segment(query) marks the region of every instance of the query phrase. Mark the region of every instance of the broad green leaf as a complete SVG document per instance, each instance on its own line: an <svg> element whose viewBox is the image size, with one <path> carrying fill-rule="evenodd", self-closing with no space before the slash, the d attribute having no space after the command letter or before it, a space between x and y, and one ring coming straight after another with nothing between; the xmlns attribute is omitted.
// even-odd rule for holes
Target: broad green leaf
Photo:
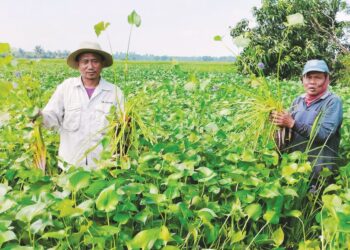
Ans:
<svg viewBox="0 0 350 250"><path fill-rule="evenodd" d="M289 26L304 25L304 18L302 14L300 13L294 13L296 14L288 15L287 17L287 21L286 25Z"/></svg>
<svg viewBox="0 0 350 250"><path fill-rule="evenodd" d="M206 177L208 177L216 173L212 172L214 171L206 167L200 167L195 170L201 173Z"/></svg>
<svg viewBox="0 0 350 250"><path fill-rule="evenodd" d="M74 205L74 201L67 199L66 199L59 202L58 201L57 208L59 212L60 210L60 215L58 216L63 217L70 216L78 214L78 215L83 213L83 211L82 209L77 207L73 207Z"/></svg>
<svg viewBox="0 0 350 250"><path fill-rule="evenodd" d="M248 217L255 221L257 221L260 217L262 213L262 208L260 204L256 203L255 203L247 206L244 210Z"/></svg>
<svg viewBox="0 0 350 250"><path fill-rule="evenodd" d="M47 238L60 239L58 240L65 238L67 236L65 231L63 230L58 230L60 231L48 232L42 235L42 238L47 239Z"/></svg>
<svg viewBox="0 0 350 250"><path fill-rule="evenodd" d="M98 37L101 33L103 31L107 29L110 24L109 22L104 22L102 21L100 22L95 25L94 24L94 29L97 36Z"/></svg>
<svg viewBox="0 0 350 250"><path fill-rule="evenodd" d="M121 224L122 224L122 225L127 223L131 217L129 214L125 213L116 213L113 218L113 220Z"/></svg>
<svg viewBox="0 0 350 250"><path fill-rule="evenodd" d="M0 58L1 56L1 55L6 53L10 53L11 49L10 51L10 47L9 43L0 43Z"/></svg>
<svg viewBox="0 0 350 250"><path fill-rule="evenodd" d="M158 158L160 157L156 154L152 152L146 152L148 153L143 153L139 158L139 163L144 163Z"/></svg>
<svg viewBox="0 0 350 250"><path fill-rule="evenodd" d="M293 210L286 212L285 215L288 216L299 218L302 214L302 212L298 210Z"/></svg>
<svg viewBox="0 0 350 250"><path fill-rule="evenodd" d="M103 236L111 236L119 233L120 232L120 228L115 226L107 225L103 225L105 226L99 226L95 228L96 230L98 235Z"/></svg>
<svg viewBox="0 0 350 250"><path fill-rule="evenodd" d="M29 222L36 216L43 213L45 209L46 205L45 203L37 203L35 204L26 206L21 209L16 215L16 219L27 223Z"/></svg>
<svg viewBox="0 0 350 250"><path fill-rule="evenodd" d="M241 241L245 238L246 234L246 232L245 231L241 232L243 231L238 231L236 232L232 232L231 239L231 243L236 243Z"/></svg>
<svg viewBox="0 0 350 250"><path fill-rule="evenodd" d="M180 250L180 248L176 246L168 246L170 245L163 247L162 250Z"/></svg>
<svg viewBox="0 0 350 250"><path fill-rule="evenodd" d="M273 242L274 240L275 246L279 247L277 246L279 246L283 243L284 239L284 233L280 226L278 229L273 232L272 236Z"/></svg>
<svg viewBox="0 0 350 250"><path fill-rule="evenodd" d="M307 240L305 243L304 241L299 243L298 250L320 250L320 242L317 240Z"/></svg>
<svg viewBox="0 0 350 250"><path fill-rule="evenodd" d="M0 197L3 197L8 191L12 189L11 187L6 184L4 184L0 183Z"/></svg>
<svg viewBox="0 0 350 250"><path fill-rule="evenodd" d="M160 231L159 235L159 239L164 240L162 241L168 242L172 239L171 236L171 235L167 227L163 225L163 227L162 225Z"/></svg>
<svg viewBox="0 0 350 250"><path fill-rule="evenodd" d="M222 36L218 35L217 35L216 36L215 35L213 39L215 40L213 41L222 41Z"/></svg>
<svg viewBox="0 0 350 250"><path fill-rule="evenodd" d="M1 247L3 243L13 240L17 239L17 238L14 232L12 231L3 231L5 232L0 232L0 247Z"/></svg>
<svg viewBox="0 0 350 250"><path fill-rule="evenodd" d="M298 195L296 191L294 189L290 188L284 188L286 189L282 189L282 194L286 196L290 195L288 196L298 197Z"/></svg>
<svg viewBox="0 0 350 250"><path fill-rule="evenodd" d="M30 230L33 234L37 234L39 232L43 232L46 227L50 225L52 226L53 225L51 221L49 220L40 219L34 222L30 225Z"/></svg>
<svg viewBox="0 0 350 250"><path fill-rule="evenodd" d="M277 214L276 212L272 210L268 210L263 216L264 220L269 223L274 220L275 220L275 218Z"/></svg>
<svg viewBox="0 0 350 250"><path fill-rule="evenodd" d="M281 195L278 189L278 187L274 186L270 186L263 188L263 190L258 194L262 197L267 198L273 198Z"/></svg>
<svg viewBox="0 0 350 250"><path fill-rule="evenodd" d="M134 238L130 241L128 243L128 247L129 245L131 249L137 248L141 248L142 250L151 249L152 249L153 246L156 240L159 238L160 228L152 228L154 229L150 229L144 230L136 234Z"/></svg>
<svg viewBox="0 0 350 250"><path fill-rule="evenodd" d="M16 205L16 204L17 203L12 200L8 199L4 197L0 198L0 214L8 210Z"/></svg>
<svg viewBox="0 0 350 250"><path fill-rule="evenodd" d="M250 39L243 36L243 35L239 35L241 36L238 36L234 38L233 37L233 42L236 46L236 47L240 48L244 48L248 46L250 42Z"/></svg>
<svg viewBox="0 0 350 250"><path fill-rule="evenodd" d="M339 221L338 225L339 227L339 231L349 234L350 232L350 215L342 212L337 212L337 214ZM333 219L332 220L333 222Z"/></svg>
<svg viewBox="0 0 350 250"><path fill-rule="evenodd" d="M96 200L96 206L98 210L101 210L107 212L113 211L116 207L118 203L118 196L115 190L115 184L114 184L110 186L101 191L101 192Z"/></svg>
<svg viewBox="0 0 350 250"><path fill-rule="evenodd" d="M151 215L153 215L148 211L145 210L135 215L134 219L141 222L145 224L147 220L147 218Z"/></svg>
<svg viewBox="0 0 350 250"><path fill-rule="evenodd" d="M342 187L338 185L334 184L330 184L332 185L327 186L323 192L323 194L325 194L332 191L340 190Z"/></svg>
<svg viewBox="0 0 350 250"><path fill-rule="evenodd" d="M131 13L131 14L128 15L128 23L132 25L136 25L134 26L139 27L141 24L141 17L137 14L135 10L134 9Z"/></svg>
<svg viewBox="0 0 350 250"><path fill-rule="evenodd" d="M90 183L90 172L86 171L79 171L70 176L69 181L71 188L76 192L83 188L88 187Z"/></svg>

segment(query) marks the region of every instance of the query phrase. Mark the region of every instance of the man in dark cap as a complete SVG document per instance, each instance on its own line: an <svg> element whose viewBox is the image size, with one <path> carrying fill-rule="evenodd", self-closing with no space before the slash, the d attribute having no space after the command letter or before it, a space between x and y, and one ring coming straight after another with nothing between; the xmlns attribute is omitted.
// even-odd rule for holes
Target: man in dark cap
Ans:
<svg viewBox="0 0 350 250"><path fill-rule="evenodd" d="M322 60L310 60L304 66L301 79L305 90L304 94L296 98L293 102L290 112L272 112L272 120L275 125L283 128L287 128L291 130L291 137L289 142L284 146L284 150L288 152L299 151L306 152L313 167L312 178L317 178L323 167L327 167L332 170L334 170L338 156L338 151L340 140L340 129L342 122L342 103L340 98L336 95L330 92L328 88L330 82L328 65Z"/></svg>

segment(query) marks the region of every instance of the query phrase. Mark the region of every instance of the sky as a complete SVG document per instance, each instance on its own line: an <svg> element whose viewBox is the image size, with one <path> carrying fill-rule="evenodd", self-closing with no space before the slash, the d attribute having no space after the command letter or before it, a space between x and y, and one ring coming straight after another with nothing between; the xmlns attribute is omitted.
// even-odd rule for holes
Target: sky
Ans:
<svg viewBox="0 0 350 250"><path fill-rule="evenodd" d="M100 43L103 49L111 52L108 40L111 42L112 52L126 52L130 30L130 26L127 21L127 17L134 9L141 17L142 22L140 28L133 28L130 46L130 51L141 54L146 54L176 56L232 56L232 53L219 42L215 42L212 38L216 35L224 36L224 43L231 49L236 51L230 35L229 27L234 25L243 18L253 21L252 8L261 6L261 0L100 0L96 1L86 0L0 0L1 13L0 18L0 42L10 43L11 47L33 51L35 46L40 45L46 50L75 50L81 41L92 41ZM97 37L93 27L100 21L111 23L106 32Z"/></svg>

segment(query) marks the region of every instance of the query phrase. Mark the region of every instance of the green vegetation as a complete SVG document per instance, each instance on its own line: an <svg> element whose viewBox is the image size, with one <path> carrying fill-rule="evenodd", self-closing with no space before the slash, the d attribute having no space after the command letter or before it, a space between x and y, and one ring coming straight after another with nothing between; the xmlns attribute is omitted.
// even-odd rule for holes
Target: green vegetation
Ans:
<svg viewBox="0 0 350 250"><path fill-rule="evenodd" d="M348 33L349 23L342 21L338 21L336 17L340 11L346 11L348 7L346 1L338 0L317 0L313 1L305 0L292 1L284 0L275 1L267 0L263 0L261 8L253 8L253 14L257 22L257 26L253 28L249 28L249 22L245 19L241 20L231 31L231 37L236 37L243 36L250 39L250 43L244 50L238 58L238 66L242 71L258 73L256 66L260 61L266 65L263 71L265 75L275 74L279 71L282 79L289 79L300 75L300 69L307 60L316 58L326 60L331 68L338 68L342 63L339 59L339 54L349 54L349 46L347 37ZM297 13L303 14L303 25L301 25L291 28L287 17ZM296 19L297 15L292 18Z"/></svg>
<svg viewBox="0 0 350 250"><path fill-rule="evenodd" d="M123 158L114 158L111 146L121 145L108 134L101 142L105 148L99 169L90 172L83 169L71 168L65 171L58 169L56 159L58 143L57 133L43 129L43 137L46 147L46 173L35 166L35 127L29 120L37 107L43 107L56 86L66 78L79 74L69 69L62 60L45 60L35 61L21 60L11 66L2 66L0 81L2 87L0 115L0 248L5 249L60 249L230 249L348 249L350 240L349 213L350 201L349 195L350 157L350 104L347 100L349 88L333 89L344 99L344 116L342 150L343 163L339 170L335 183L317 190L309 190L308 181L311 167L303 153L297 152L279 157L271 138L244 132L249 126L241 116L245 110L251 110L248 103L263 83L274 93L280 88L283 107L288 107L294 97L303 91L299 82L274 80L269 78L247 78L237 72L233 64L165 62L159 63L139 62L128 62L128 81L124 77L124 62L118 62L103 73L107 80L114 81L116 71L116 83L123 89L128 99L140 104L141 108L133 109L140 120L134 127L133 137ZM329 174L326 170L322 175L321 185ZM146 124L148 135L142 127L142 123ZM258 142L253 148L248 142Z"/></svg>

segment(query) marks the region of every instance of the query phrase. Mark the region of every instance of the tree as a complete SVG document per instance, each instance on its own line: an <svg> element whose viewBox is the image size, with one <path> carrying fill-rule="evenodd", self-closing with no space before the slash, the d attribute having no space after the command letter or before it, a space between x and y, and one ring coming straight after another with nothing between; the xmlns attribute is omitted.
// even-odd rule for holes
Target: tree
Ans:
<svg viewBox="0 0 350 250"><path fill-rule="evenodd" d="M237 59L238 68L246 73L259 73L258 64L260 62L264 63L263 73L267 75L279 73L279 77L288 78L299 76L303 65L308 59L324 59L332 69L336 63L338 54L345 53L347 49L345 28L350 26L348 23L336 20L336 15L339 11L348 9L346 2L341 0L274 0L263 0L261 9L253 8L253 14L258 25L254 28L250 29L248 20L242 19L231 31L231 36L236 37L242 35L250 39L250 43L243 51ZM303 14L305 24L293 27L287 27L287 16L292 15L297 13Z"/></svg>
<svg viewBox="0 0 350 250"><path fill-rule="evenodd" d="M42 58L45 52L43 48L41 46L37 45L36 47L35 45L34 52L37 58Z"/></svg>

